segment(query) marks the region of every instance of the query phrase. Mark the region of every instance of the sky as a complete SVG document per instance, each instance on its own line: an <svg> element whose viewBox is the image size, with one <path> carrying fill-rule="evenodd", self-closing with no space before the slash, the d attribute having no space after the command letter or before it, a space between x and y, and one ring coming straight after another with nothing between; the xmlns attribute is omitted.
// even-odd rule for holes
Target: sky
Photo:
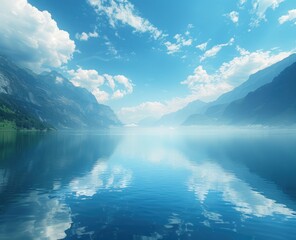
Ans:
<svg viewBox="0 0 296 240"><path fill-rule="evenodd" d="M0 0L0 53L8 56L18 64L31 69L37 73L53 70L58 71L68 78L74 85L86 88L96 97L99 103L109 105L124 123L135 123L146 118L158 118L165 114L179 110L194 100L211 101L247 80L250 75L294 53L296 48L296 0L206 0L202 1L192 0L179 1L165 0L36 0Z"/></svg>

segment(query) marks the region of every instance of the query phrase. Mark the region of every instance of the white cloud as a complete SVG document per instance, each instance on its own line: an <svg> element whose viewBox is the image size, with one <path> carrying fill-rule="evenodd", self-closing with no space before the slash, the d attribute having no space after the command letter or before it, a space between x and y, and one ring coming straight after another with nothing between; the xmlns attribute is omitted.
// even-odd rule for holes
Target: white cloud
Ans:
<svg viewBox="0 0 296 240"><path fill-rule="evenodd" d="M294 21L294 24L296 24L296 9L291 9L293 10L289 10L287 14L282 16L278 19L279 23L282 24L288 21Z"/></svg>
<svg viewBox="0 0 296 240"><path fill-rule="evenodd" d="M188 76L185 81L180 82L189 88L190 92L188 96L182 98L180 97L165 101L148 101L135 106L121 108L119 112L117 113L121 120L126 123L136 123L143 119L150 117L157 119L166 114L177 111L185 106L189 103L195 100L210 101L214 100L222 94L231 90L235 87L247 80L249 76L285 58L291 54L291 52L272 53L271 51L265 51L259 50L254 52L250 52L242 48L238 47L236 48L240 55L234 58L230 61L222 64L217 71L211 74L206 71L202 66L197 66L192 75Z"/></svg>
<svg viewBox="0 0 296 240"><path fill-rule="evenodd" d="M194 40L191 39L187 39L189 40L185 40L182 42L183 46L191 46L192 45L192 41Z"/></svg>
<svg viewBox="0 0 296 240"><path fill-rule="evenodd" d="M137 123L142 120L146 118L153 118L157 119L166 114L177 111L182 108L186 106L189 103L195 100L197 100L197 96L196 96L192 94L188 96L183 98L179 97L174 98L170 100L160 102L158 101L150 101L144 102L136 106L128 107L124 107L120 109L117 113L120 119L126 124Z"/></svg>
<svg viewBox="0 0 296 240"><path fill-rule="evenodd" d="M224 81L215 75L212 75L208 74L206 70L204 70L202 66L198 66L194 71L193 75L188 76L186 80L180 83L187 85L190 90L194 93L194 95L198 96L198 99L208 101L215 99L217 96L221 94L231 90L233 87L228 83L224 80Z"/></svg>
<svg viewBox="0 0 296 240"><path fill-rule="evenodd" d="M40 11L25 0L17 0L13 1L7 0L1 0L0 17L0 32L1 36L0 41L0 51L15 61L24 66L39 72L46 69L49 67L59 67L63 64L67 63L71 58L75 50L75 43L70 38L68 32L59 29L57 24L48 11Z"/></svg>
<svg viewBox="0 0 296 240"><path fill-rule="evenodd" d="M208 41L203 43L202 43L196 46L196 48L200 49L201 51L205 51L207 47L208 43Z"/></svg>
<svg viewBox="0 0 296 240"><path fill-rule="evenodd" d="M252 19L251 26L254 27L258 26L259 24L262 20L266 20L266 12L269 8L276 9L280 4L284 2L284 0L254 0L253 3L253 11L256 16Z"/></svg>
<svg viewBox="0 0 296 240"><path fill-rule="evenodd" d="M91 38L97 38L99 37L99 33L98 35L97 31L93 31L95 32L88 32L90 33L82 32L81 34L77 33L76 33L75 37L77 37L75 38L81 41L88 41L90 37Z"/></svg>
<svg viewBox="0 0 296 240"><path fill-rule="evenodd" d="M117 113L119 117L123 122L127 124L132 123L136 123L141 120L149 117L158 118L158 117L163 115L166 110L165 104L155 101L153 102L145 102L133 107L125 107L121 108L119 112Z"/></svg>
<svg viewBox="0 0 296 240"><path fill-rule="evenodd" d="M76 70L70 70L69 73L72 77L72 79L71 80L74 85L83 87L88 88L96 88L97 86L101 86L103 85L105 80L104 76L99 75L97 71L95 70L86 70L79 68L75 71Z"/></svg>
<svg viewBox="0 0 296 240"><path fill-rule="evenodd" d="M110 94L105 91L99 89L101 88L98 87L96 87L92 89L88 89L96 98L98 102L103 103L109 100L110 96Z"/></svg>
<svg viewBox="0 0 296 240"><path fill-rule="evenodd" d="M124 86L127 92L128 93L132 93L133 89L133 86L130 80L124 76L122 75L116 75L118 76L114 76L114 80L120 84Z"/></svg>
<svg viewBox="0 0 296 240"><path fill-rule="evenodd" d="M170 55L180 51L182 47L189 46L191 46L193 42L193 39L188 35L190 35L190 32L187 31L185 34L186 38L180 34L176 34L174 37L175 42L173 43L169 41L165 42L164 45L165 45L167 49L167 53ZM186 34L188 32L189 34Z"/></svg>
<svg viewBox="0 0 296 240"><path fill-rule="evenodd" d="M235 11L233 11L228 14L225 15L234 23L238 23L239 19L239 13Z"/></svg>
<svg viewBox="0 0 296 240"><path fill-rule="evenodd" d="M177 44L172 43L169 41L168 41L164 43L167 49L167 53L170 55L171 54L173 54L179 51L181 46Z"/></svg>
<svg viewBox="0 0 296 240"><path fill-rule="evenodd" d="M108 50L108 55L112 55L113 56L117 59L121 58L121 57L118 51L113 44L106 35L105 37L104 35L105 44Z"/></svg>
<svg viewBox="0 0 296 240"><path fill-rule="evenodd" d="M105 102L111 99L118 99L124 97L124 96L133 92L133 85L131 81L127 77L120 75L113 76L106 74L101 75L95 70L85 70L81 68L76 69L78 70L69 70L68 73L71 77L70 81L76 86L85 88L91 92L96 98L100 102Z"/></svg>
<svg viewBox="0 0 296 240"><path fill-rule="evenodd" d="M249 53L250 52L245 49L240 47L241 46L236 46L236 50L238 51L241 56L244 55L248 55Z"/></svg>
<svg viewBox="0 0 296 240"><path fill-rule="evenodd" d="M111 75L105 74L104 73L104 77L107 81L110 88L114 91L116 86L115 83L114 79Z"/></svg>
<svg viewBox="0 0 296 240"><path fill-rule="evenodd" d="M234 40L234 38L231 38L228 43L216 45L211 48L212 49L207 50L204 54L200 59L200 61L204 61L206 59L210 57L216 56L221 50L223 47L230 46L233 44Z"/></svg>
<svg viewBox="0 0 296 240"><path fill-rule="evenodd" d="M108 18L110 25L114 27L119 23L130 26L137 32L145 33L146 32L151 34L154 39L158 39L162 37L163 33L153 25L146 19L143 18L138 15L133 4L132 4L127 0L88 0L89 4L95 9L98 14L104 13Z"/></svg>
<svg viewBox="0 0 296 240"><path fill-rule="evenodd" d="M133 85L131 81L129 79L122 75L118 75L113 77L113 81L117 83L122 86L123 86L123 89L116 89L112 96L112 98L117 99L121 98L128 94L131 94L133 91Z"/></svg>
<svg viewBox="0 0 296 240"><path fill-rule="evenodd" d="M273 64L280 61L285 58L289 56L292 52L286 52L274 53L270 51L266 51L258 50L254 52L250 52L244 49L240 49L239 51L241 55L232 59L231 61L222 64L218 71L219 71L219 76L226 80L228 82L235 87L245 81L250 75L255 73L260 70L264 69Z"/></svg>
<svg viewBox="0 0 296 240"><path fill-rule="evenodd" d="M217 71L210 75L202 66L199 66L195 69L193 74L187 77L187 79L180 83L187 85L192 92L192 94L196 95L200 100L213 100L222 94L228 91L237 86L246 80L247 80L250 75L255 73L260 70L265 68L285 58L291 54L291 52L283 52L275 54L270 51L264 51L260 50L253 52L248 52L248 51L237 46L237 49L240 54L240 56L234 58L230 61L222 64Z"/></svg>

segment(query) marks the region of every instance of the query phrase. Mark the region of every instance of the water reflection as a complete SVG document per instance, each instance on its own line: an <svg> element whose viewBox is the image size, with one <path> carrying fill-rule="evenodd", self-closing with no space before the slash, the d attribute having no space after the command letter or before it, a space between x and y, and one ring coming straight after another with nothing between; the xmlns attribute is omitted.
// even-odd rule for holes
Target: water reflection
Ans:
<svg viewBox="0 0 296 240"><path fill-rule="evenodd" d="M207 196L210 192L222 193L223 200L232 204L235 210L239 212L244 216L248 215L252 216L261 217L271 216L278 214L288 217L294 217L295 212L283 204L276 203L276 201L266 197L262 194L254 190L245 182L237 178L234 174L227 172L220 166L214 163L206 163L197 166L191 167L192 175L188 182L188 189L194 192L198 200L202 203L206 200Z"/></svg>
<svg viewBox="0 0 296 240"><path fill-rule="evenodd" d="M1 142L0 169L0 210L1 214L0 221L0 239L61 239L66 237L66 231L73 225L71 208L67 203L68 186L75 187L75 180L89 172L96 172L97 159L104 159L106 167L108 159L113 152L120 139L118 136L112 136L104 134L62 134L18 133L8 133L0 133ZM119 172L114 168L114 176ZM95 181L100 179L92 179ZM111 178L109 183L111 186ZM83 232L81 228L79 232Z"/></svg>
<svg viewBox="0 0 296 240"><path fill-rule="evenodd" d="M76 196L84 196L91 197L96 194L97 194L100 189L106 189L119 191L127 187L131 181L132 177L132 171L126 169L119 165L111 167L105 161L99 160L94 166L92 170L84 176L79 178L75 178L69 185L72 192L76 194Z"/></svg>
<svg viewBox="0 0 296 240"><path fill-rule="evenodd" d="M103 158L107 160L113 152L120 139L116 136L104 135L70 134L36 134L24 133L17 136L14 141L8 145L3 146L1 142L1 148L6 149L10 149L11 154L3 156L0 160L0 169L5 170L5 176L9 176L6 185L9 190L14 189L17 191L24 192L29 188L48 189L52 189L57 183L63 186L67 185L74 178L87 172L90 172L97 160Z"/></svg>
<svg viewBox="0 0 296 240"><path fill-rule="evenodd" d="M173 136L141 136L141 142L137 136L131 136L120 148L120 155L130 159L136 158L140 161L151 163L153 171L164 173L158 170L165 166L166 170L172 174L171 179L177 178L186 183L188 191L193 193L198 201L200 210L195 212L200 224L210 228L227 229L232 232L236 233L244 227L246 220L261 218L267 230L262 230L262 235L269 234L270 229L268 225L278 221L279 226L290 228L283 223L291 218L291 225L295 227L295 203L273 182L279 182L277 176L291 178L296 170L294 162L288 169L285 164L295 160L296 154L295 148L291 145L295 144L295 136L285 137L285 141L279 136L260 135L254 136L250 139L240 135L224 136L219 139L215 136L185 136L181 135ZM169 238L172 229L177 236L182 235L184 239L192 237L190 228L197 229L196 221L186 221L186 215L173 213L177 215L170 216L164 226L167 230L156 232L165 238ZM246 161L241 161L249 158L254 162L263 159L269 159L264 164L260 161L258 172L254 163L251 172ZM282 232L278 239L291 239L291 229L286 232ZM265 179L267 171L280 171L272 178ZM280 161L286 166L272 169L279 161L274 157L281 155ZM187 172L186 180L182 180L178 173L183 171ZM158 176L159 181L156 187L161 188L163 179ZM143 163L132 161L134 167ZM175 185L175 191L185 195L185 193L180 191ZM266 167L266 171L262 170L262 165ZM235 212L225 210L232 208ZM254 146L256 146L256 151L252 151ZM180 195L176 194L177 198L180 199ZM271 239L277 239L274 235ZM292 191L292 196L296 193ZM238 156L240 151L242 155Z"/></svg>
<svg viewBox="0 0 296 240"><path fill-rule="evenodd" d="M234 209L244 215L252 215L257 217L272 216L276 214L292 217L295 215L295 211L282 204L278 203L274 200L264 196L264 194L252 188L244 179L240 179L235 173L246 175L247 169L240 165L222 161L229 153L229 149L225 147L226 144L229 148L229 139L232 143L234 138L224 138L217 141L216 138L210 139L210 143L206 142L204 138L195 138L188 142L188 138L180 139L182 136L176 136L180 140L177 144L173 139L170 143L166 143L167 138L156 140L151 136L143 143L137 144L137 139L130 140L129 145L122 147L121 155L130 157L139 156L154 164L165 164L179 170L183 169L189 171L191 175L187 181L188 190L194 192L198 201L203 205L209 193L213 192L222 194L223 201L231 203L234 207ZM269 160L269 147L266 149L262 148L260 152L251 152L254 159L256 154L260 156L264 155ZM182 140L186 142L186 148L191 147L189 153L188 150L183 153L177 145L185 144ZM238 141L233 149L237 152L245 150L249 146L243 145L242 149L238 148L240 142ZM257 175L248 172L248 180L251 182L258 179ZM215 156L216 158L210 160L209 156ZM280 193L280 191L273 189L274 193ZM216 153L218 147L219 149L219 158ZM146 141L152 142L148 145ZM133 149L128 151L124 149ZM195 150L191 156L192 150ZM226 168L222 167L226 164ZM270 164L265 167L270 167ZM202 145L198 146L200 142Z"/></svg>
<svg viewBox="0 0 296 240"><path fill-rule="evenodd" d="M53 239L61 239L66 237L65 231L70 228L72 223L70 207L66 205L63 201L57 198L53 198L50 194L40 194L40 192L34 191L30 191L28 195L19 201L6 207L6 208L1 218L5 217L5 222L1 221L0 228L0 238L3 239Z"/></svg>
<svg viewBox="0 0 296 240"><path fill-rule="evenodd" d="M76 133L44 134L23 134L0 138L3 150L0 157L0 239L130 239L293 239L296 233L295 181L287 183L281 178L294 179L296 152L294 145L296 137L252 134L248 137L240 134L220 135L209 135L174 133L164 134L80 134Z"/></svg>

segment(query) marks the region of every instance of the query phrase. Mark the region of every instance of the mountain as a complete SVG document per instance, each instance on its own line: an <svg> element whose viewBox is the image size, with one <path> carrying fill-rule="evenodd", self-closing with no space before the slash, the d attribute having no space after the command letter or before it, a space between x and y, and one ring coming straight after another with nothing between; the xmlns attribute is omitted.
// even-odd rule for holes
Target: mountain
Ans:
<svg viewBox="0 0 296 240"><path fill-rule="evenodd" d="M29 70L19 67L5 57L0 56L0 93L1 99L5 99L6 103L12 106L17 106L18 110L28 115L47 125L60 129L75 129L104 128L113 125L120 125L120 122L110 107L98 103L95 97L85 89L76 87L67 79L57 72L48 72L37 75Z"/></svg>
<svg viewBox="0 0 296 240"><path fill-rule="evenodd" d="M296 54L293 54L288 57L270 66L251 75L250 76L247 81L246 81L231 91L226 93L222 95L215 101L210 105L215 105L229 103L235 100L245 97L248 93L253 91L266 84L269 83L276 77L285 69L289 66L296 62Z"/></svg>
<svg viewBox="0 0 296 240"><path fill-rule="evenodd" d="M214 118L208 117L207 115L201 114L192 114L194 115L190 115L183 123L182 121L182 125L186 126L195 125L214 125L218 124L217 120Z"/></svg>
<svg viewBox="0 0 296 240"><path fill-rule="evenodd" d="M250 93L245 97L239 100L232 102L225 110L223 114L223 118L232 124L249 124L284 125L296 124L296 62L283 71L270 83L267 84Z"/></svg>
<svg viewBox="0 0 296 240"><path fill-rule="evenodd" d="M211 122L217 122L221 117L224 113L229 104L234 101L240 99L244 97L249 93L269 83L276 77L285 69L291 65L296 62L296 54L293 54L288 57L270 66L251 75L248 80L243 83L231 91L226 93L222 95L216 100L212 102L208 103L208 104L204 111L195 112L194 116L187 119L184 123L188 125L195 125L199 124L207 119Z"/></svg>
<svg viewBox="0 0 296 240"><path fill-rule="evenodd" d="M182 124L189 116L197 112L203 111L207 104L204 102L197 100L190 103L186 106L178 111L171 113L165 115L160 118L156 123L156 125L165 125L174 126Z"/></svg>
<svg viewBox="0 0 296 240"><path fill-rule="evenodd" d="M4 98L0 94L0 130L26 130L24 129L31 130L47 130L52 129L52 127L27 113L23 111L22 110L21 108Z"/></svg>
<svg viewBox="0 0 296 240"><path fill-rule="evenodd" d="M215 101L210 103L209 106L205 112L206 115L210 117L220 117L229 103L244 97L249 93L270 82L277 76L286 68L296 62L296 54L293 54L288 57L270 66L251 75L248 80L243 83L231 91L226 93L222 95Z"/></svg>

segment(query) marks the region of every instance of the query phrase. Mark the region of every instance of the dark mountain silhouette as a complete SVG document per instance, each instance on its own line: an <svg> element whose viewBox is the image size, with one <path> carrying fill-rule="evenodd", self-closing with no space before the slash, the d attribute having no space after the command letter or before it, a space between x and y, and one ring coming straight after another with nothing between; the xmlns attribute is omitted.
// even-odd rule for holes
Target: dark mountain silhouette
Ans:
<svg viewBox="0 0 296 240"><path fill-rule="evenodd" d="M279 62L276 63L267 68L260 71L250 76L248 80L236 88L229 92L222 95L216 100L208 104L204 111L197 112L191 116L186 119L185 124L188 125L199 125L207 120L211 123L224 123L222 116L227 116L224 113L230 104L235 101L245 97L250 93L263 86L271 82L276 77L284 70L291 65L296 62L296 54L293 54Z"/></svg>
<svg viewBox="0 0 296 240"><path fill-rule="evenodd" d="M296 124L296 62L289 67L285 69L282 73L271 82L259 88L255 92L250 92L247 96L228 105L223 114L223 118L230 123L237 124L248 124L287 125Z"/></svg>

